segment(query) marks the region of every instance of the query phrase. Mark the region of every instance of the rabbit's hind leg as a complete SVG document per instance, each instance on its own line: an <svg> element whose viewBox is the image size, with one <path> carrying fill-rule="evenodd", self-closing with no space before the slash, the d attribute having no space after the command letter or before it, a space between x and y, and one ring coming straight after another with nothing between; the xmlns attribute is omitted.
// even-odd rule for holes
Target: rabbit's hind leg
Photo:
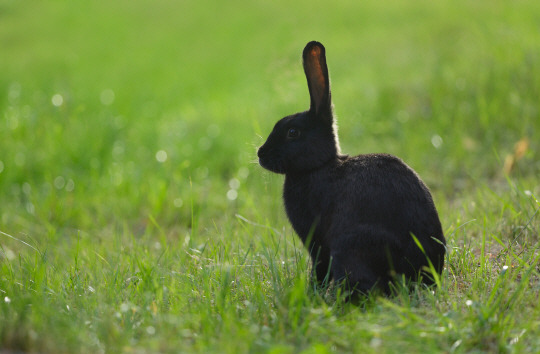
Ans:
<svg viewBox="0 0 540 354"><path fill-rule="evenodd" d="M360 227L357 232L339 237L332 245L331 256L331 272L336 282L343 282L343 285L349 290L361 293L368 293L376 289L382 290L386 295L390 293L389 283L395 273L396 260L395 256L399 251L399 245L395 242L395 238L389 233L372 227Z"/></svg>
<svg viewBox="0 0 540 354"><path fill-rule="evenodd" d="M383 280L373 269L370 264L360 257L355 256L356 252L353 252L349 249L344 252L334 252L332 255L332 263L331 272L335 282L339 284L347 291L351 293L366 295L376 289L381 287L386 293L385 285L383 284Z"/></svg>

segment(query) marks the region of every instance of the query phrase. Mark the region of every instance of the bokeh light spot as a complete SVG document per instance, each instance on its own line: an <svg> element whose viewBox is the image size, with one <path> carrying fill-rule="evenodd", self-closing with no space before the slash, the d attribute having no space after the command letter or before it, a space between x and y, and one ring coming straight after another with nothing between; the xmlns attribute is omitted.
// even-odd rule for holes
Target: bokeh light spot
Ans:
<svg viewBox="0 0 540 354"><path fill-rule="evenodd" d="M106 89L102 91L100 95L100 100L102 104L107 106L112 104L114 102L115 98L115 94L113 90L111 89Z"/></svg>
<svg viewBox="0 0 540 354"><path fill-rule="evenodd" d="M66 181L65 183L65 178L62 176L57 176L54 181L54 185L56 189L60 190L60 189L64 188Z"/></svg>
<svg viewBox="0 0 540 354"><path fill-rule="evenodd" d="M177 208L181 208L183 205L183 200L180 198L176 198L173 202L175 207Z"/></svg>
<svg viewBox="0 0 540 354"><path fill-rule="evenodd" d="M72 192L74 190L75 186L75 184L73 180L71 179L69 179L66 184L65 188L67 192Z"/></svg>
<svg viewBox="0 0 540 354"><path fill-rule="evenodd" d="M60 94L55 94L54 96L53 94L51 101L54 106L58 107L62 105L64 101L63 96Z"/></svg>
<svg viewBox="0 0 540 354"><path fill-rule="evenodd" d="M158 162L162 163L166 161L167 159L167 155L166 151L162 150L160 150L156 153L155 157Z"/></svg>
<svg viewBox="0 0 540 354"><path fill-rule="evenodd" d="M432 136L431 141L432 145L437 149L438 149L442 146L443 140L439 135L436 134Z"/></svg>
<svg viewBox="0 0 540 354"><path fill-rule="evenodd" d="M235 178L231 178L233 179L229 180L229 187L232 189L237 190L240 186L240 181L237 179Z"/></svg>
<svg viewBox="0 0 540 354"><path fill-rule="evenodd" d="M226 195L228 200L232 201L236 200L238 196L238 192L236 190L232 189L230 189L227 193Z"/></svg>

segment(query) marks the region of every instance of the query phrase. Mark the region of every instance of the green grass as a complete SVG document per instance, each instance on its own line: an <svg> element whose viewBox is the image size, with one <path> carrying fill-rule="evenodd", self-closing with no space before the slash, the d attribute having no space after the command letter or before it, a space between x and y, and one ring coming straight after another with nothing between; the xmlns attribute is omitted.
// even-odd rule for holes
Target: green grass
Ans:
<svg viewBox="0 0 540 354"><path fill-rule="evenodd" d="M0 0L0 345L0 351L57 352L469 352L540 352L539 260L540 130L540 2L469 1L270 2L123 1L107 2L24 2ZM448 242L448 254L441 287L434 292L422 288L390 298L373 297L358 306L345 305L335 291L315 292L309 282L309 258L287 221L280 198L282 177L265 172L256 163L256 150L279 117L308 108L308 95L299 57L306 42L317 39L326 45L342 147L345 153L388 152L400 156L422 176L432 190Z"/></svg>

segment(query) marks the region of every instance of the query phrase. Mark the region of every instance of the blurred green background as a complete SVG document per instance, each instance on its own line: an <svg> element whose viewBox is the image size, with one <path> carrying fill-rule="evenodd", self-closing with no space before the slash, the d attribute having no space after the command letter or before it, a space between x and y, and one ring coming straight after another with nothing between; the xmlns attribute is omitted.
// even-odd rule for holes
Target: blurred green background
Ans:
<svg viewBox="0 0 540 354"><path fill-rule="evenodd" d="M534 2L444 2L416 1L405 4L397 1L329 4L325 2L121 2L28 2L2 1L0 34L1 56L0 94L2 171L0 175L3 228L15 232L35 227L101 228L120 219L135 222L149 214L173 227L187 223L191 200L212 219L221 218L235 207L265 205L278 198L276 190L266 191L265 173L254 164L256 146L260 145L278 117L307 108L308 96L299 53L307 41L315 39L326 44L343 149L346 153L381 152L396 153L421 173L435 192L451 198L465 188L500 176L505 155L512 153L515 142L527 137L532 143L527 162L520 165L520 172L532 176L538 175L537 143L539 82L538 7ZM233 207L226 197L229 179L248 179ZM158 151L165 151L166 161L156 161Z"/></svg>
<svg viewBox="0 0 540 354"><path fill-rule="evenodd" d="M303 46L312 39L322 42L326 48L342 148L345 153L387 152L400 156L422 176L433 192L450 245L476 244L485 232L510 240L527 220L536 220L531 196L539 195L540 2L536 1L242 1L28 1L0 0L0 230L19 240L0 234L3 279L0 288L7 297L14 292L36 307L33 320L6 309L5 316L20 327L2 327L2 343L21 349L96 350L73 332L64 343L43 341L29 347L13 345L32 341L15 333L66 333L85 322L49 316L60 302L77 296L65 287L73 275L124 294L105 279L119 276L102 269L96 255L120 267L135 264L126 274L139 274L145 262L153 262L155 240L172 251L159 272L174 277L168 270L188 267L187 273L200 271L182 247L214 250L217 264L224 256L231 265L239 260L225 257L225 249L236 255L266 247L274 247L276 260L293 258L267 234L248 229L238 218L286 231L286 241L301 249L288 225L280 199L282 178L265 171L257 164L256 151L279 118L308 108L309 98L300 59ZM105 325L95 335L104 343L132 343L129 330L122 341ZM36 295L15 285L35 277L38 261L45 264L41 281L28 285ZM109 294L102 301L111 305L110 314L123 301ZM138 244L143 248L133 261L123 250ZM459 231L466 222L484 218L484 224ZM81 302L88 313L103 305ZM48 310L34 305L44 299L53 303ZM266 343L289 341L274 334ZM40 250L41 258L33 253L21 240ZM143 301L146 288L132 296ZM259 282L258 274L245 282ZM276 290L262 287L266 295Z"/></svg>

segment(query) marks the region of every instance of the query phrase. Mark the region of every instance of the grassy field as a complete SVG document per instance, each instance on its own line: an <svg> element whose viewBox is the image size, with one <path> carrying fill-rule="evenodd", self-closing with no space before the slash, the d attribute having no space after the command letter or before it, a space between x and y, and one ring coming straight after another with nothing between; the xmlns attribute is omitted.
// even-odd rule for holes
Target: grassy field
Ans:
<svg viewBox="0 0 540 354"><path fill-rule="evenodd" d="M540 240L540 1L449 1L275 2L125 1L0 1L0 352L308 352L540 352ZM300 59L302 47L315 38L326 45L342 148L347 153L387 152L400 156L420 174L432 190L449 245L441 289L420 289L391 298L373 297L357 306L343 303L336 291L316 292L309 284L309 258L286 219L281 200L282 177L263 170L256 162L256 150L280 117L307 108L309 99Z"/></svg>

